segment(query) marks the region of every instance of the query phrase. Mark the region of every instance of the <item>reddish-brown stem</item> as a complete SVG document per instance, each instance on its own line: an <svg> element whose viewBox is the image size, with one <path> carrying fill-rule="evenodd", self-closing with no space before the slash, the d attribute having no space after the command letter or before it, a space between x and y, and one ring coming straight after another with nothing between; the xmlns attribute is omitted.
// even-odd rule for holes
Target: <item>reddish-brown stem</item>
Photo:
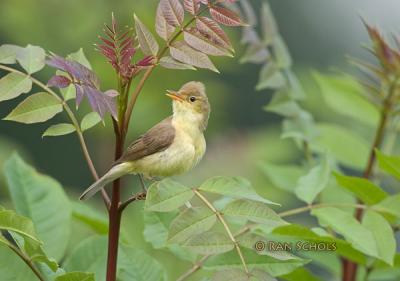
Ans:
<svg viewBox="0 0 400 281"><path fill-rule="evenodd" d="M106 281L116 281L116 280L118 249L120 229L121 217L121 213L119 208L120 202L120 179L118 179L113 182L111 203L109 213L109 222L108 245L107 270L106 277ZM115 160L121 157L123 149L124 143L124 137L121 137L121 133L116 133L115 155L114 156ZM114 124L116 132L120 132L121 125L115 122Z"/></svg>
<svg viewBox="0 0 400 281"><path fill-rule="evenodd" d="M392 105L392 97L395 93L396 89L397 79L395 79L391 86L388 94L383 103L380 119L378 127L376 131L375 137L371 147L367 164L363 174L363 177L367 179L373 177L373 171L376 160L376 149L380 147L383 141L385 133L385 129L388 122L388 116L390 113ZM352 262L346 259L342 259L342 281L355 281L357 273L358 267L357 263ZM363 213L363 209L357 209L355 214L356 220L360 221Z"/></svg>

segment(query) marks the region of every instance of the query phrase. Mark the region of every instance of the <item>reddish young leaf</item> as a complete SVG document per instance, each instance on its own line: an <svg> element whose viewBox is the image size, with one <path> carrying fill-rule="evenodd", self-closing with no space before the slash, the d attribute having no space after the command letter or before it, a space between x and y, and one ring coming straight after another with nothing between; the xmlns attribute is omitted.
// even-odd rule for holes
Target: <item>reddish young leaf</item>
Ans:
<svg viewBox="0 0 400 281"><path fill-rule="evenodd" d="M110 112L114 118L117 118L116 105L114 101L115 93L115 91L102 93L100 90L90 87L86 86L82 86L83 91L86 95L93 110L97 112L100 116L102 119L108 111L109 112Z"/></svg>
<svg viewBox="0 0 400 281"><path fill-rule="evenodd" d="M372 40L373 44L374 53L379 60L383 68L388 71L396 71L400 66L400 54L396 51L391 48L381 35L377 29L371 26L364 22L369 34L370 39Z"/></svg>
<svg viewBox="0 0 400 281"><path fill-rule="evenodd" d="M192 14L193 15L197 14L199 10L200 5L200 1L198 0L184 0L183 2L185 10Z"/></svg>
<svg viewBox="0 0 400 281"><path fill-rule="evenodd" d="M231 26L239 26L243 25L242 21L241 20L237 14L230 10L222 7L216 6L214 6L210 8L210 13L213 19L218 22L224 25Z"/></svg>
<svg viewBox="0 0 400 281"><path fill-rule="evenodd" d="M181 26L183 22L184 18L184 10L179 0L161 0L160 4L162 12L167 22L171 25L175 27L177 26Z"/></svg>
<svg viewBox="0 0 400 281"><path fill-rule="evenodd" d="M175 29L175 27L169 24L168 23L165 18L162 11L161 3L160 3L157 8L156 21L155 28L158 35L163 39L167 41L172 34L174 33Z"/></svg>
<svg viewBox="0 0 400 281"><path fill-rule="evenodd" d="M217 56L233 56L230 52L216 44L203 35L198 30L193 28L184 32L184 39L187 44L197 50L202 52L206 54Z"/></svg>
<svg viewBox="0 0 400 281"><path fill-rule="evenodd" d="M64 88L69 86L70 85L72 81L67 77L60 75L53 75L55 76L51 77L47 84L50 87Z"/></svg>
<svg viewBox="0 0 400 281"><path fill-rule="evenodd" d="M144 58L135 64L138 66L145 67L153 65L153 63L154 57L152 56L148 56Z"/></svg>
<svg viewBox="0 0 400 281"><path fill-rule="evenodd" d="M196 20L196 26L199 31L204 35L220 46L222 47L233 51L233 49L230 41L228 37L219 25L214 21L213 20L206 17L198 17Z"/></svg>
<svg viewBox="0 0 400 281"><path fill-rule="evenodd" d="M206 68L216 72L219 72L215 67L207 55L204 54L193 49L182 41L178 41L171 45L170 49L170 53L173 58L181 62L201 68Z"/></svg>
<svg viewBox="0 0 400 281"><path fill-rule="evenodd" d="M145 55L157 55L159 48L159 46L153 35L147 28L140 20L136 15L134 15L136 34L138 38L140 47L142 51Z"/></svg>

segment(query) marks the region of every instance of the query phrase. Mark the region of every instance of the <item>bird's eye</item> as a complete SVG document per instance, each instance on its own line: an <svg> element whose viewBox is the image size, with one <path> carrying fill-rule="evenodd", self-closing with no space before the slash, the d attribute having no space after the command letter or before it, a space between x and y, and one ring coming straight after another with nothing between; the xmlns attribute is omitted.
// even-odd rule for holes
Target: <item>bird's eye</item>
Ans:
<svg viewBox="0 0 400 281"><path fill-rule="evenodd" d="M196 101L196 97L192 96L189 98L190 102L195 102Z"/></svg>

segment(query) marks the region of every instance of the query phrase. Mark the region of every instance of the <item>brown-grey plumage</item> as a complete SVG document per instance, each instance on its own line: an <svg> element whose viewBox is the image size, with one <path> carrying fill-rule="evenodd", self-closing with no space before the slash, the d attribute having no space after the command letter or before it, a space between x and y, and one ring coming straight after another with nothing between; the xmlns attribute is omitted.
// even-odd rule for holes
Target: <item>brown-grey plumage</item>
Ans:
<svg viewBox="0 0 400 281"><path fill-rule="evenodd" d="M200 82L191 81L183 85L179 91L168 91L167 95L173 99L173 115L165 119L153 127L129 145L126 151L121 158L117 160L109 171L93 184L81 195L80 199L85 199L90 197L107 184L124 175L140 173L150 177L167 177L186 172L197 164L205 153L206 145L203 133L207 127L210 111L210 107L204 85Z"/></svg>
<svg viewBox="0 0 400 281"><path fill-rule="evenodd" d="M129 145L124 154L113 164L115 165L127 161L133 161L144 157L164 150L168 148L172 143L174 139L175 135L175 129L172 125L172 115L151 128L144 134L137 139Z"/></svg>

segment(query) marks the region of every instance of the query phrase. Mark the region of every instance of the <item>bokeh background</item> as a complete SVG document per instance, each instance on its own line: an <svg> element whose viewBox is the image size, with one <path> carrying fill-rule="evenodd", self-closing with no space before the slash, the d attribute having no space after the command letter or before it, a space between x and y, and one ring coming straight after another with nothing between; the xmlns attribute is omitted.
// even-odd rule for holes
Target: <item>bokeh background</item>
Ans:
<svg viewBox="0 0 400 281"><path fill-rule="evenodd" d="M254 87L258 79L259 65L239 64L239 59L244 50L240 43L240 32L236 29L228 29L237 53L235 58L219 58L213 60L222 73L218 74L203 70L193 71L173 71L158 68L148 81L139 99L133 115L128 140L132 140L171 112L170 100L164 97L164 89L175 89L188 80L200 80L206 84L212 108L211 117L206 135L208 148L205 158L195 170L177 179L193 186L214 175L239 175L249 178L254 184L259 192L272 200L283 203L286 209L300 204L287 194L272 187L258 167L261 162L285 163L299 161L301 152L292 141L280 139L280 119L275 115L266 112L261 108L270 100L271 92L255 92ZM308 96L305 106L313 113L316 120L331 121L337 119L322 102L319 91L311 77L311 71L356 72L347 62L347 55L370 60L369 54L359 47L369 41L360 16L388 31L400 33L399 0L330 1L310 0L295 1L285 0L271 0L270 3L281 33L287 44L294 60L294 69L300 78ZM37 45L63 56L76 51L82 47L94 69L101 79L103 89L115 88L114 74L111 68L95 50L93 44L99 41L97 37L101 32L104 22L109 22L113 11L121 25L133 25L133 13L137 13L147 26L153 27L157 0L121 0L117 1L103 0L0 0L0 45L6 43L24 46L28 44ZM91 176L81 153L77 138L74 134L62 137L42 139L41 134L49 124L26 125L0 120L0 167L15 149L40 171L50 175L62 183L70 197L74 198L91 183ZM98 125L86 134L89 149L99 172L104 172L112 161L113 148L112 127L108 120L105 127ZM123 219L125 239L143 248L151 248L142 238L142 202L130 206ZM3 176L0 172L0 204L7 204L8 197ZM4 117L19 100L0 103L0 118ZM85 236L86 230L77 224L71 248ZM160 251L151 253L167 263L174 264L167 253ZM45 82L50 76L50 72L42 71L35 76ZM187 264L182 264L169 272L172 277L176 276ZM131 177L131 190L125 190L126 194L137 188L136 179ZM101 201L97 198L89 203L102 210ZM61 114L51 122L66 120ZM78 111L82 116L87 109L83 105ZM262 1L253 0L253 4L258 7Z"/></svg>

